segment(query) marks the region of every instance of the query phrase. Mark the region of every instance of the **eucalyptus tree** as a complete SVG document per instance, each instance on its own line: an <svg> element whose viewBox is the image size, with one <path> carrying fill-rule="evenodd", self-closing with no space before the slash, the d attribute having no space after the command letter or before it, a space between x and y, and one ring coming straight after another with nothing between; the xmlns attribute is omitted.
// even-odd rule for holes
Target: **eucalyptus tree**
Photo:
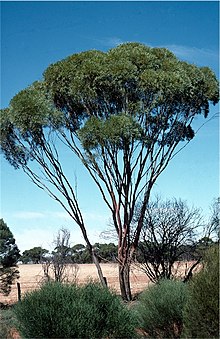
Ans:
<svg viewBox="0 0 220 339"><path fill-rule="evenodd" d="M153 48L137 43L126 43L110 50L106 53L94 50L78 53L49 66L44 73L42 81L38 81L19 93L12 99L8 108L2 110L2 122L1 147L6 158L15 168L22 168L40 188L45 190L62 205L80 227L91 253L95 253L88 237L73 183L64 173L57 139L61 142L81 160L100 191L102 198L110 210L118 238L118 250L119 278L122 297L129 300L131 296L129 276L130 263L139 240L146 208L152 188L159 175L163 172L172 158L180 149L179 143L190 141L194 136L192 123L195 116L201 114L207 117L209 110L209 102L216 104L218 100L218 82L213 72L207 67L198 67L179 60L169 50L162 48ZM141 212L135 231L131 237L131 224L134 214L135 206L141 196L142 201ZM37 168L31 165L36 161L40 166L42 172L37 172Z"/></svg>

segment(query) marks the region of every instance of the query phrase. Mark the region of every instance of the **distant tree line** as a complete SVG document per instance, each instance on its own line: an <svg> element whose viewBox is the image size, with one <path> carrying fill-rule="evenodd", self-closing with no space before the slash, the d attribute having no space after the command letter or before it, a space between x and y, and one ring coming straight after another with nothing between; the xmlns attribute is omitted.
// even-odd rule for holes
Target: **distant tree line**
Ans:
<svg viewBox="0 0 220 339"><path fill-rule="evenodd" d="M63 251L63 256L65 256L65 262L68 264L74 263L79 264L93 263L90 253L88 249L85 245L81 244L77 244L73 246L66 247L64 252L62 248L55 248L50 254L49 250L45 249L41 247L35 247L24 251L20 257L20 261L24 264L38 264L42 263L46 261L50 258L56 255L56 256ZM95 243L94 246L96 248L99 260L99 262L116 262L118 247L113 243Z"/></svg>
<svg viewBox="0 0 220 339"><path fill-rule="evenodd" d="M192 245L183 245L179 247L178 252L178 257L179 261L187 261L194 260L198 257L202 250L208 246L216 244L212 239L207 237L203 237ZM92 263L92 259L86 246L82 244L77 244L67 249L66 250L65 256L67 265L73 263L79 264L87 264ZM56 251L48 252L50 251L41 247L35 247L28 250L25 250L19 259L22 264L41 264L47 260L56 253ZM117 256L118 246L113 243L94 243L98 254L99 262L104 263L113 262L117 262ZM140 263L144 263L146 256L150 254L155 247L155 243L151 242L146 243L145 241L141 241L135 257L135 261Z"/></svg>

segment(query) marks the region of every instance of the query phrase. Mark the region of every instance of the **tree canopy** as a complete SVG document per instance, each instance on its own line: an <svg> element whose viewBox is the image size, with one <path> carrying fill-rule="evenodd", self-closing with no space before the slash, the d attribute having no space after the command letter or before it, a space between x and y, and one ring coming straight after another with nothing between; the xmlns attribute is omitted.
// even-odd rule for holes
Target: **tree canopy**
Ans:
<svg viewBox="0 0 220 339"><path fill-rule="evenodd" d="M41 146L45 136L44 127L50 127L64 133L62 129L66 128L70 132L80 131L79 136L86 149L93 149L98 146L108 143L114 147L124 148L125 141L140 140L146 148L156 139L158 144L168 145L181 140L190 139L194 136L190 123L195 114L202 114L207 117L209 110L209 100L215 105L218 101L218 82L213 72L207 67L200 67L178 60L175 55L165 48L153 48L137 43L127 43L119 46L105 53L100 51L93 50L73 55L48 67L44 74L43 80L35 82L30 86L17 94L11 101L9 108L1 111L2 127L1 146L6 156L15 167L24 165L27 161L34 159L34 149L26 148L19 143L17 135L34 146Z"/></svg>
<svg viewBox="0 0 220 339"><path fill-rule="evenodd" d="M189 142L194 136L192 122L196 115L200 114L207 118L209 111L209 102L215 104L219 101L218 82L214 73L207 67L199 67L177 59L175 55L165 48L151 48L139 43L126 43L105 52L93 50L74 54L48 67L44 73L43 78L17 94L11 101L9 107L1 111L1 148L7 160L16 168L22 168L40 188L45 190L62 205L80 227L92 256L95 252L89 241L72 179L68 178L64 172L57 142L61 142L81 160L100 191L101 195L111 212L115 228L118 235L118 260L120 264L120 282L125 298L130 298L128 278L129 274L129 261L138 243L143 222L144 215L153 185L174 155L180 150L180 141ZM135 205L142 197L142 207L133 240L131 237L130 226L134 216ZM35 160L41 169L38 173L35 167L31 165Z"/></svg>
<svg viewBox="0 0 220 339"><path fill-rule="evenodd" d="M42 262L46 259L44 256L50 252L46 249L44 249L40 246L37 247L35 247L28 250L25 250L22 254L21 258L20 259L24 264L29 263L38 264Z"/></svg>

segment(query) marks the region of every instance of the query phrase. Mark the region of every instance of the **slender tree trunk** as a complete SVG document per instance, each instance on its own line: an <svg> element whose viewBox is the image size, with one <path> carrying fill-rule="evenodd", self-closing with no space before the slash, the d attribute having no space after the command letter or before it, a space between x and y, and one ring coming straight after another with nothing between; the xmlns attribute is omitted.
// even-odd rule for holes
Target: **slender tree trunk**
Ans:
<svg viewBox="0 0 220 339"><path fill-rule="evenodd" d="M97 269L98 274L101 284L105 287L107 287L106 280L103 275L101 267L96 254L93 248L92 250L92 258L95 265Z"/></svg>
<svg viewBox="0 0 220 339"><path fill-rule="evenodd" d="M82 232L83 236L88 248L90 254L94 264L95 264L101 284L105 287L107 286L106 281L106 280L103 275L101 267L94 249L89 240L87 234L86 229L83 222L81 221L77 224L79 225Z"/></svg>
<svg viewBox="0 0 220 339"><path fill-rule="evenodd" d="M123 300L130 301L132 300L131 288L130 283L130 268L132 253L131 249L128 243L128 240L124 237L119 236L118 243L118 257L119 279L120 289Z"/></svg>
<svg viewBox="0 0 220 339"><path fill-rule="evenodd" d="M120 260L119 263L119 280L121 295L123 300L130 301L132 300L131 288L130 283L130 262L127 260L124 262Z"/></svg>
<svg viewBox="0 0 220 339"><path fill-rule="evenodd" d="M125 267L124 274L125 286L127 298L128 301L131 301L132 299L131 289L130 282L130 263L127 263Z"/></svg>

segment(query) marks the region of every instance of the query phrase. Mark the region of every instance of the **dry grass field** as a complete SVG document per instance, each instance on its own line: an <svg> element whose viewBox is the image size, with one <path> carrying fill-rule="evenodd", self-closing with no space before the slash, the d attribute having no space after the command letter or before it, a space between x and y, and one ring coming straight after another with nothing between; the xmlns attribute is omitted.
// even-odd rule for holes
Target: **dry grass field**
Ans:
<svg viewBox="0 0 220 339"><path fill-rule="evenodd" d="M39 288L42 282L44 273L41 264L29 264L25 265L19 265L20 279L12 286L12 290L9 296L7 297L0 295L0 303L13 303L17 301L17 282L19 282L21 287L21 293L23 294L28 291ZM109 264L101 264L102 269L103 273L107 280L108 286L114 289L119 294L118 272L118 268L117 264L111 263ZM98 279L97 271L94 264L81 264L77 265L78 269L76 276L77 283L86 283L90 279ZM148 286L149 280L145 274L136 268L132 267L131 275L131 279L132 293L136 293L139 292ZM70 269L70 281L72 273L74 279L75 271L74 267L72 271Z"/></svg>
<svg viewBox="0 0 220 339"><path fill-rule="evenodd" d="M12 287L12 291L8 297L4 297L3 295L0 295L0 303L13 303L18 300L17 291L17 282L19 282L21 287L21 293L23 294L28 291L39 288L43 280L44 273L41 264L28 265L19 265L20 278L15 283ZM131 284L132 294L138 293L147 287L150 282L145 273L144 273L139 269L135 266L131 266ZM120 292L119 288L118 275L118 265L114 263L109 263L107 264L101 264L102 269L103 273L107 280L108 286L113 289L118 293ZM77 266L76 282L80 284L85 283L90 279L98 279L97 271L94 264L81 264ZM183 275L186 267L186 263L182 263L178 268L179 275ZM69 279L74 281L75 270L74 268L69 271ZM188 268L191 263L187 263Z"/></svg>

